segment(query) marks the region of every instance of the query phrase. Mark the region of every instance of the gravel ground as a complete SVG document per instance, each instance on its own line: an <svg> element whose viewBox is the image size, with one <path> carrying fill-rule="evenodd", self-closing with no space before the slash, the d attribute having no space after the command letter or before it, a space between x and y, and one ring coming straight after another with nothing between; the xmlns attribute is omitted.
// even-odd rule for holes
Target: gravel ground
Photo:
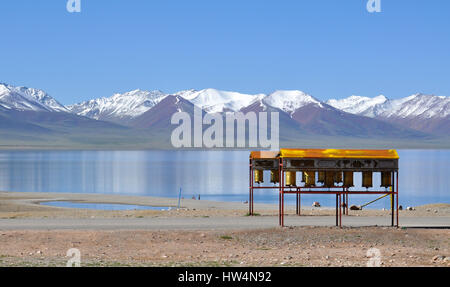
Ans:
<svg viewBox="0 0 450 287"><path fill-rule="evenodd" d="M245 217L248 205L240 203L183 200L183 209L166 211L145 210L111 211L60 208L41 206L38 202L59 200L102 203L117 203L162 206L176 206L176 200L167 198L135 197L108 195L95 195L0 192L0 266L65 266L68 259L66 255L68 249L76 248L81 251L81 266L364 266L375 260L368 255L368 249L378 248L380 266L450 266L450 229L417 228L363 227L358 222L384 223L389 226L389 211L375 210L351 211L349 217L343 216L343 224L354 225L342 229L318 225L334 225L334 209L305 207L302 211L303 217L294 216L294 207L287 208L286 224L297 227L277 228L277 205L255 204L255 210L261 216ZM400 224L404 226L420 225L425 226L450 226L450 204L436 204L417 207L412 211L400 211Z"/></svg>
<svg viewBox="0 0 450 287"><path fill-rule="evenodd" d="M259 230L215 231L208 230L202 231L83 231L79 230L39 231L0 231L0 266L65 266L67 260L66 253L69 248L79 248L81 255L81 266L366 266L371 258L367 253L370 248L377 248L380 253L380 266L450 266L450 231L446 229L399 229L384 227L370 228L300 227L294 228L276 228Z"/></svg>

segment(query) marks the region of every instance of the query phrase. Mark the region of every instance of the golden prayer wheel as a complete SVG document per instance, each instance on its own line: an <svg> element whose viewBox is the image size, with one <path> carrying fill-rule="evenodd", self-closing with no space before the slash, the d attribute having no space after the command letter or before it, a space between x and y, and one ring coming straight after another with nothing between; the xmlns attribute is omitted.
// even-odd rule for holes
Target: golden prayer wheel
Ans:
<svg viewBox="0 0 450 287"><path fill-rule="evenodd" d="M324 183L325 181L325 172L323 171L319 171L318 174L318 180L316 180L320 183Z"/></svg>
<svg viewBox="0 0 450 287"><path fill-rule="evenodd" d="M344 174L344 182L343 186L346 187L353 187L354 185L354 181L353 183L354 177L354 175L352 171L345 171Z"/></svg>
<svg viewBox="0 0 450 287"><path fill-rule="evenodd" d="M279 181L279 170L271 170L271 183L278 183Z"/></svg>
<svg viewBox="0 0 450 287"><path fill-rule="evenodd" d="M342 183L343 181L343 175L341 171L337 172L335 172L334 177L334 181L337 183Z"/></svg>
<svg viewBox="0 0 450 287"><path fill-rule="evenodd" d="M392 173L390 172L381 172L381 187L383 187L387 188L392 186Z"/></svg>
<svg viewBox="0 0 450 287"><path fill-rule="evenodd" d="M294 171L286 171L286 186L296 186L296 172Z"/></svg>
<svg viewBox="0 0 450 287"><path fill-rule="evenodd" d="M305 173L305 172L300 173L302 174L302 178L301 182L304 182L302 183L306 182Z"/></svg>
<svg viewBox="0 0 450 287"><path fill-rule="evenodd" d="M313 171L306 171L305 173L304 171L305 181L305 187L311 187L315 186L315 172Z"/></svg>
<svg viewBox="0 0 450 287"><path fill-rule="evenodd" d="M373 173L369 171L364 171L366 172L362 172L362 186L366 188L374 187L373 186L372 177L373 179Z"/></svg>
<svg viewBox="0 0 450 287"><path fill-rule="evenodd" d="M262 183L264 182L263 171L264 170L254 170L254 179L255 183Z"/></svg>
<svg viewBox="0 0 450 287"><path fill-rule="evenodd" d="M329 187L330 187L334 186L334 172L332 171L326 171L325 174L325 181L324 186Z"/></svg>

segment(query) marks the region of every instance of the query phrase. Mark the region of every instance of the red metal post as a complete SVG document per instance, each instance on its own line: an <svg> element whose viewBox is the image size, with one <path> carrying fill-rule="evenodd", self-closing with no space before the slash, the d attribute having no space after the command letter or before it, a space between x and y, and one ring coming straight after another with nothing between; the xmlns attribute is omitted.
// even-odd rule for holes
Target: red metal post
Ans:
<svg viewBox="0 0 450 287"><path fill-rule="evenodd" d="M391 172L392 182L391 180L392 188L391 193L392 191L392 193L390 197L391 201L391 226L394 227L394 222L395 212L394 203L395 197L396 187L394 183L395 179L395 172Z"/></svg>
<svg viewBox="0 0 450 287"><path fill-rule="evenodd" d="M346 201L346 214L349 215L349 195L348 190L347 188Z"/></svg>
<svg viewBox="0 0 450 287"><path fill-rule="evenodd" d="M284 183L284 173L282 169L283 168L282 159L280 159L280 166L279 171L280 179L279 196L279 225L282 226L281 211L281 194L283 189Z"/></svg>
<svg viewBox="0 0 450 287"><path fill-rule="evenodd" d="M396 201L397 217L397 229L399 226L399 195L398 197L399 191L399 187L398 180L399 182L398 176L399 178L398 170L396 173Z"/></svg>
<svg viewBox="0 0 450 287"><path fill-rule="evenodd" d="M283 169L283 163L281 158L280 161L280 167L282 178L281 176L282 183L280 191L281 191L280 196L280 223L281 227L284 227L284 197L285 179L285 173Z"/></svg>
<svg viewBox="0 0 450 287"><path fill-rule="evenodd" d="M340 225L339 224L338 219L338 195L336 192L336 226Z"/></svg>
<svg viewBox="0 0 450 287"><path fill-rule="evenodd" d="M282 227L284 227L284 189L282 192Z"/></svg>
<svg viewBox="0 0 450 287"><path fill-rule="evenodd" d="M281 227L284 227L284 194L282 191L281 198Z"/></svg>
<svg viewBox="0 0 450 287"><path fill-rule="evenodd" d="M342 228L342 214L341 199L341 193L339 193L339 227Z"/></svg>
<svg viewBox="0 0 450 287"><path fill-rule="evenodd" d="M253 197L252 199L253 187L253 172L252 165L252 161L250 158L249 167L249 200L248 205L249 203L249 214L251 217L252 213L252 203Z"/></svg>

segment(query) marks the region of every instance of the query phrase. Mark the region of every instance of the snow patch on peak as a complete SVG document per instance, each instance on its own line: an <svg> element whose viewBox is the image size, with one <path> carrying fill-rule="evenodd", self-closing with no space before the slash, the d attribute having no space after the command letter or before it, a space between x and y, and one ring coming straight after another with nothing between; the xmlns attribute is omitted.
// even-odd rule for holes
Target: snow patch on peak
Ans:
<svg viewBox="0 0 450 287"><path fill-rule="evenodd" d="M189 90L178 94L185 99L191 102L197 106L203 108L206 112L211 113L231 112L235 112L249 105L258 99L262 99L265 95L261 94L252 95L235 92L224 91L208 88L210 89L199 90L201 91Z"/></svg>
<svg viewBox="0 0 450 287"><path fill-rule="evenodd" d="M434 118L432 117L442 118L447 117L450 113L450 97L442 97L431 95L419 94L415 94L408 97L396 100L391 101L391 105L386 107L384 112L380 116L388 117L393 116L403 118L417 117L426 118Z"/></svg>
<svg viewBox="0 0 450 287"><path fill-rule="evenodd" d="M358 96L353 95L347 98L338 100L334 99L329 99L326 103L331 106L349 113L363 115L372 117L376 115L375 114L376 107L385 103L389 101L383 94L373 98Z"/></svg>
<svg viewBox="0 0 450 287"><path fill-rule="evenodd" d="M145 91L137 89L123 94L117 93L108 98L100 98L72 105L67 107L74 113L96 119L109 118L115 118L135 117L144 113L160 102L160 101L166 97L164 93L158 90L152 91Z"/></svg>
<svg viewBox="0 0 450 287"><path fill-rule="evenodd" d="M7 109L13 109L23 111L31 110L34 111L42 111L65 112L69 111L61 104L42 90L24 87L17 87L1 83L0 86L0 105Z"/></svg>
<svg viewBox="0 0 450 287"><path fill-rule="evenodd" d="M280 90L276 91L263 99L264 103L268 105L282 110L290 114L294 113L298 109L306 105L310 104L314 104L322 108L324 107L321 102L310 95L304 92L296 90L292 90L286 91Z"/></svg>
<svg viewBox="0 0 450 287"><path fill-rule="evenodd" d="M336 100L332 99L326 103L338 109L354 114L372 117L391 118L410 118L414 117L429 118L435 117L440 118L447 117L450 113L450 98L446 97L421 94L421 93L402 98L393 100L388 99L382 95L374 98L352 96L345 99Z"/></svg>

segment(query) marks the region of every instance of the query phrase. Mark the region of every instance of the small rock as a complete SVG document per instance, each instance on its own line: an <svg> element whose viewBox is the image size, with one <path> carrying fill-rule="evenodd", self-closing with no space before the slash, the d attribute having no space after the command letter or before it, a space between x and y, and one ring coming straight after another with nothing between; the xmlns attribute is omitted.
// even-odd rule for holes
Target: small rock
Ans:
<svg viewBox="0 0 450 287"><path fill-rule="evenodd" d="M350 206L350 210L361 210L361 208L355 205L351 205L353 206Z"/></svg>
<svg viewBox="0 0 450 287"><path fill-rule="evenodd" d="M408 212L409 211L411 211L416 210L412 207L407 207Z"/></svg>
<svg viewBox="0 0 450 287"><path fill-rule="evenodd" d="M320 207L321 206L319 202L313 202L312 206L315 207Z"/></svg>
<svg viewBox="0 0 450 287"><path fill-rule="evenodd" d="M398 209L401 210L403 210L403 206L401 205L399 205Z"/></svg>
<svg viewBox="0 0 450 287"><path fill-rule="evenodd" d="M35 253L38 254L42 254L42 251L39 250Z"/></svg>
<svg viewBox="0 0 450 287"><path fill-rule="evenodd" d="M438 213L438 210L434 210L434 213Z"/></svg>
<svg viewBox="0 0 450 287"><path fill-rule="evenodd" d="M439 261L447 259L446 258L446 257L441 255L437 255L432 258L434 262L435 261Z"/></svg>

